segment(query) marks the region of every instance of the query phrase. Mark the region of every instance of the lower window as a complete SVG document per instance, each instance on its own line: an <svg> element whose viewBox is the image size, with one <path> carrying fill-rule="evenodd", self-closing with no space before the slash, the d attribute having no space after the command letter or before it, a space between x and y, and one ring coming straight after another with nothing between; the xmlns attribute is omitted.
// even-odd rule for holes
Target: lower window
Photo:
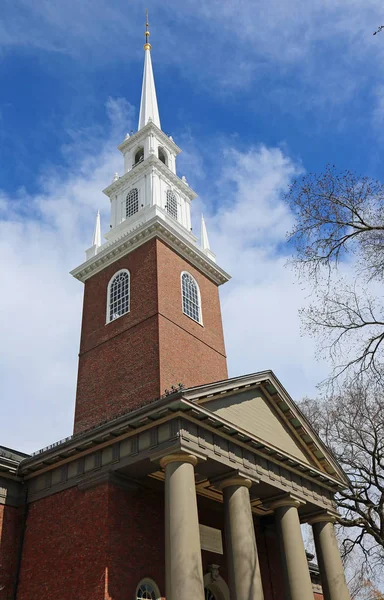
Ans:
<svg viewBox="0 0 384 600"><path fill-rule="evenodd" d="M160 592L158 587L154 581L150 579L146 578L146 579L141 580L137 587L136 592L136 600L160 600Z"/></svg>

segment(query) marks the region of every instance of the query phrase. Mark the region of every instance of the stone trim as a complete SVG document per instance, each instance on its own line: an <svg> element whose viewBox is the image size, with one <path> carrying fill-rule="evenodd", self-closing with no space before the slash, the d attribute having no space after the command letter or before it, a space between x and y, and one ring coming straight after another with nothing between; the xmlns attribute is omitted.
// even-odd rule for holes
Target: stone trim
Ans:
<svg viewBox="0 0 384 600"><path fill-rule="evenodd" d="M135 179L150 167L154 167L160 171L173 184L179 188L189 201L193 200L197 196L196 192L173 172L155 155L151 153L151 155L134 168L127 172L118 179L104 189L103 193L110 198L114 194L118 194L125 185L129 183L131 179Z"/></svg>
<svg viewBox="0 0 384 600"><path fill-rule="evenodd" d="M130 145L134 146L144 140L152 130L161 141L165 144L169 145L175 153L177 155L181 153L181 150L179 146L165 134L162 130L157 127L153 121L149 121L146 125L131 136L127 138L118 146L118 150L119 150L123 153L128 149Z"/></svg>
<svg viewBox="0 0 384 600"><path fill-rule="evenodd" d="M178 460L185 461L188 456L193 456L190 462L204 462L203 472L209 473L209 461L221 464L226 473L220 479L236 478L236 482L247 480L257 484L258 482L270 485L277 492L273 499L281 499L281 495L277 497L278 492L293 495L298 498L302 504L309 503L320 510L333 511L333 492L314 482L288 469L287 465L274 463L268 458L237 440L229 440L214 434L207 428L195 425L180 412L135 431L130 431L113 440L83 451L81 455L68 457L57 464L50 464L38 473L28 475L29 485L28 501L31 502L74 486L79 486L81 490L101 483L113 473L122 470L129 470L130 466L140 461L148 460L154 464L154 471L151 475L161 479L162 471L156 471L156 464L166 457L176 454ZM221 502L221 495L213 492L218 481L215 477L201 493ZM252 509L261 514L265 514L271 510L268 502L258 500ZM181 432L188 430L188 436L181 437ZM156 446L152 445L155 439L159 442ZM153 436L153 429L157 430ZM203 439L204 450L201 443Z"/></svg>
<svg viewBox="0 0 384 600"><path fill-rule="evenodd" d="M304 521L310 525L314 525L316 523L325 522L334 523L337 519L339 514L335 511L331 511L328 510L317 513L312 514L314 515L309 515Z"/></svg>
<svg viewBox="0 0 384 600"><path fill-rule="evenodd" d="M267 504L274 512L278 508L287 506L290 507L294 507L298 508L306 504L306 501L301 498L290 493L283 496L279 496L274 499L269 499Z"/></svg>
<svg viewBox="0 0 384 600"><path fill-rule="evenodd" d="M182 453L176 453L172 454L168 454L160 459L160 465L164 470L167 465L177 462L180 463L187 463L191 464L195 467L198 463L198 459L196 456Z"/></svg>
<svg viewBox="0 0 384 600"><path fill-rule="evenodd" d="M35 458L39 471L34 474L30 473L24 477L32 482L29 488L29 502L77 484L91 473L98 471L122 469L140 460L148 459L155 463L163 457L172 453L182 451L187 454L191 454L205 461L209 459L222 464L226 471L226 476L236 474L256 482L264 482L283 492L296 494L305 502L309 502L324 510L334 511L333 496L335 490L299 471L286 462L280 462L251 445L250 440L242 441L212 427L211 423L202 422L179 410L155 421L155 414L164 415L164 407L158 413L154 410L151 414L153 420L146 419L146 424L140 427L139 423L143 423L142 412L136 411L135 418L138 422L137 430L125 420L123 427L118 421L114 436L104 432L99 438L101 443L90 444L89 439L84 438L84 450L69 447L65 454L61 447L54 448L58 463L53 462L52 452ZM52 480L48 481L43 475L52 471ZM182 400L175 400L173 404L177 407L183 406ZM270 509L261 506L259 501L258 506L264 512ZM66 465L67 473L63 478L63 469ZM79 440L72 441L79 447ZM115 434L121 431L126 431L120 435ZM81 465L80 471L78 465L79 460Z"/></svg>
<svg viewBox="0 0 384 600"><path fill-rule="evenodd" d="M240 476L236 477L235 476L228 479L226 479L220 482L219 486L220 490L224 490L225 488L234 486L237 487L245 487L249 489L252 487L252 482L250 479L244 478Z"/></svg>
<svg viewBox="0 0 384 600"><path fill-rule="evenodd" d="M111 264L121 257L129 253L140 246L147 241L157 237L167 244L170 248L174 250L183 258L189 262L216 284L221 285L229 280L231 276L206 257L206 256L198 247L193 245L184 239L163 220L157 216L139 226L133 231L122 232L121 236L116 240L107 244L98 254L71 271L71 274L77 279L84 282L92 276Z"/></svg>

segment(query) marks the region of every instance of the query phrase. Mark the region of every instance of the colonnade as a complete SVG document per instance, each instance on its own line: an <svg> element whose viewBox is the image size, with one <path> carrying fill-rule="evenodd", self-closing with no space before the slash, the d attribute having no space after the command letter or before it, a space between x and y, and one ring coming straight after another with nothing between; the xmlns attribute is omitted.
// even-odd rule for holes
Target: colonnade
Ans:
<svg viewBox="0 0 384 600"><path fill-rule="evenodd" d="M179 453L163 457L160 462L165 471L165 528L166 550L166 600L177 600L182 597L204 600L204 589L194 469L198 461L196 456ZM252 483L249 479L239 476L222 480L219 485L223 492L225 514L226 554L228 566L230 596L231 600L264 600L249 491ZM301 532L299 513L300 500L289 494L272 502L280 551L285 594L285 600L313 600L312 586ZM308 521L312 524L324 596L324 600L350 600L333 525L334 516L323 511Z"/></svg>

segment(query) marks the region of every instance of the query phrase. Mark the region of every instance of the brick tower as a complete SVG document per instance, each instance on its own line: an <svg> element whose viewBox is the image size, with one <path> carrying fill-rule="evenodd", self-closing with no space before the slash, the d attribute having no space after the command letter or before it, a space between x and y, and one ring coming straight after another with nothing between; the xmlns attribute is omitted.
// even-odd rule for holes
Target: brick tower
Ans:
<svg viewBox="0 0 384 600"><path fill-rule="evenodd" d="M138 131L125 139L119 148L124 157L124 174L120 177L116 174L111 185L104 190L111 203L110 229L105 236L106 242L101 245L100 218L98 214L92 247L86 251L86 261L71 273L85 285L74 431L78 433L131 409L157 398L168 388L179 385L190 386L226 379L227 372L218 287L230 278L215 262L215 256L210 250L206 228L202 218L201 246L191 228L190 203L197 196L187 183L185 177L179 178L176 172L176 157L181 151L170 136L166 135L161 129L147 30L143 81Z"/></svg>

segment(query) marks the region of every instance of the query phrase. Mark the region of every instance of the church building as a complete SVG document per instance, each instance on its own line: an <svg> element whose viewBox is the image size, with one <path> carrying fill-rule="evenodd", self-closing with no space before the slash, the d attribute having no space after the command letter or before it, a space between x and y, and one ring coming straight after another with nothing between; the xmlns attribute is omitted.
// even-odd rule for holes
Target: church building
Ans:
<svg viewBox="0 0 384 600"><path fill-rule="evenodd" d="M334 495L347 484L347 477L272 371L257 372L228 379L218 287L230 280L211 250L204 220L199 241L191 229L191 206L196 195L184 177L177 176L177 157L181 151L176 142L162 131L155 88L147 23L139 127L120 144L125 172L103 190L110 202L110 227L102 244L98 214L92 246L86 250L86 259L71 274L85 285L74 428L71 436L29 456L0 446L0 600L321 600L350 600L333 526L336 515ZM318 567L305 552L300 523L309 523L313 529Z"/></svg>

